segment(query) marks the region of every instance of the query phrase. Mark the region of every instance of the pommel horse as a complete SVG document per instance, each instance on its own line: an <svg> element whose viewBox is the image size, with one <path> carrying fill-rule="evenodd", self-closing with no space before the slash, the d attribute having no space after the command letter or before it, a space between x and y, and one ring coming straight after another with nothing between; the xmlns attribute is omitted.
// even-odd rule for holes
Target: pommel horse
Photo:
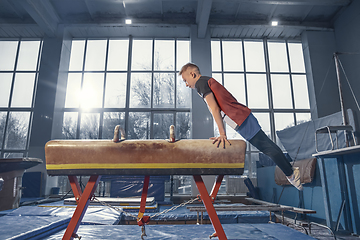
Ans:
<svg viewBox="0 0 360 240"><path fill-rule="evenodd" d="M216 236L221 240L227 239L213 204L221 184L224 175L238 175L243 173L246 145L243 140L231 140L231 145L227 145L226 149L218 148L212 144L212 140L195 140L187 139L175 141L170 137L170 141L164 140L127 140L114 137L114 140L53 140L48 142L45 147L46 166L48 174L53 176L68 175L77 206L62 239L72 239L77 237L77 231L102 175L145 175L143 189L137 222L140 227L150 221L149 216L144 215L150 175L193 175L202 200L215 231L212 236ZM201 175L218 175L210 195L207 190L203 181ZM81 175L91 176L83 192L76 177Z"/></svg>

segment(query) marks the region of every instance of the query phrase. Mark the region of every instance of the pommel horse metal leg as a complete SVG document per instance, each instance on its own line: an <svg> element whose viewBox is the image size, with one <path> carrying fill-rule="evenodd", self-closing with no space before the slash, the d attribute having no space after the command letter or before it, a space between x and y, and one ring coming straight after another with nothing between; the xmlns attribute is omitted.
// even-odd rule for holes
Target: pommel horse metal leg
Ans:
<svg viewBox="0 0 360 240"><path fill-rule="evenodd" d="M77 204L75 211L69 223L64 235L62 239L64 240L68 240L72 239L77 236L76 233L83 218L93 195L100 180L101 176L94 175L90 177L90 178L85 188L83 194L82 192L76 176L68 176L71 185Z"/></svg>
<svg viewBox="0 0 360 240"><path fill-rule="evenodd" d="M215 230L215 234L211 235L213 236L217 236L220 240L227 240L227 238L213 205L213 201L215 200L218 190L219 190L223 175L219 175L214 186L210 195L210 197L208 193L205 185L202 179L201 175L193 175L196 184L200 194L201 199L206 209L212 224Z"/></svg>
<svg viewBox="0 0 360 240"><path fill-rule="evenodd" d="M150 220L149 216L144 216L145 211L146 207L146 202L148 190L150 176L148 175L146 175L144 179L144 183L143 188L140 205L140 207L137 219L137 224L140 226L142 226L149 222Z"/></svg>
<svg viewBox="0 0 360 240"><path fill-rule="evenodd" d="M218 175L215 183L210 194L210 195L212 202L214 202L216 197L221 185L221 183L223 179L224 175Z"/></svg>

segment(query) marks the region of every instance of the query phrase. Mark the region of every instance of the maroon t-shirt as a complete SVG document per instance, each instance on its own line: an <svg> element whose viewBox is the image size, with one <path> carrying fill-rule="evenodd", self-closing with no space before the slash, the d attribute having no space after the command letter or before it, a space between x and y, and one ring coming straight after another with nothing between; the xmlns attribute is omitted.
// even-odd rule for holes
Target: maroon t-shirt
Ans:
<svg viewBox="0 0 360 240"><path fill-rule="evenodd" d="M236 125L240 126L250 114L251 110L247 107L239 102L233 97L231 93L227 91L224 87L213 78L204 76L201 76L197 82L196 81L195 87L200 96L203 98L209 93L212 92L221 110L225 114L222 114L225 121L231 126L235 129L234 122ZM227 115L234 123L228 121L226 117Z"/></svg>

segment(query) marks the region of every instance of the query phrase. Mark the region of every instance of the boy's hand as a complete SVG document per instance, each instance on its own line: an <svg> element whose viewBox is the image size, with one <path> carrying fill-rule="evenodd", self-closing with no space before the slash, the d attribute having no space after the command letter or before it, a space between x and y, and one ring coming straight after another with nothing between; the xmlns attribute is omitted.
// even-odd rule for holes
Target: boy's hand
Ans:
<svg viewBox="0 0 360 240"><path fill-rule="evenodd" d="M214 140L213 143L214 145L217 141L218 142L217 146L218 148L222 141L223 143L223 147L225 150L225 143L228 142L230 146L231 144L227 139L226 135L221 135L218 137L212 137L209 139Z"/></svg>

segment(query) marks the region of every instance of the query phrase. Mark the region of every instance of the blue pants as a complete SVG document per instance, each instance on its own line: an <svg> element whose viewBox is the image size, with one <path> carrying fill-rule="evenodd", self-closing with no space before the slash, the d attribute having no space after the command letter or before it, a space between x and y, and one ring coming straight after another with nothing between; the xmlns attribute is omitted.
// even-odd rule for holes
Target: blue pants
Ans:
<svg viewBox="0 0 360 240"><path fill-rule="evenodd" d="M276 164L284 173L287 177L288 176L292 175L293 171L292 167L290 163L285 156L280 148L270 139L268 137L261 129L253 138L248 141L255 147L266 155L270 157Z"/></svg>

